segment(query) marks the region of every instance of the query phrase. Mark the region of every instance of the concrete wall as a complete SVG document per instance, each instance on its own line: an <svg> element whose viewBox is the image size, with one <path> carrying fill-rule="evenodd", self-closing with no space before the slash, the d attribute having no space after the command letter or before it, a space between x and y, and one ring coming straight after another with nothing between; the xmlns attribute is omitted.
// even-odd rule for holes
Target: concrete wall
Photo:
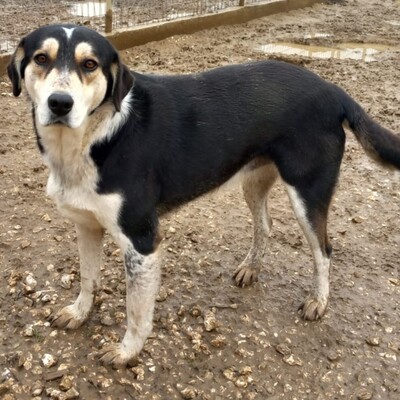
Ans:
<svg viewBox="0 0 400 400"><path fill-rule="evenodd" d="M183 34L190 34L202 30L224 25L229 25L243 23L258 18L278 13L311 6L316 3L321 3L325 0L281 0L270 3L250 5L246 6L233 8L217 13L154 24L139 27L127 30L116 31L106 36L114 45L119 51L128 48L144 44L153 41L161 40L171 36ZM6 67L11 58L11 54L4 54L0 56L0 76L6 72Z"/></svg>

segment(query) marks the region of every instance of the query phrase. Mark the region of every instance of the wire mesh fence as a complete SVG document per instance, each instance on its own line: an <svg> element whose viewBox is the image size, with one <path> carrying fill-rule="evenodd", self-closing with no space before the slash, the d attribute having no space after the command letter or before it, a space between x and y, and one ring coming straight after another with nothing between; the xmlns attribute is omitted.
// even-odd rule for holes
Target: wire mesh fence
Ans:
<svg viewBox="0 0 400 400"><path fill-rule="evenodd" d="M268 3L278 0L66 0L62 1L56 0L0 0L0 53L9 52L15 48L20 38L33 29L42 25L61 22L87 25L101 32L149 24L174 20L182 18L220 12L230 8L258 3ZM106 15L112 15L112 23L108 28L106 22Z"/></svg>

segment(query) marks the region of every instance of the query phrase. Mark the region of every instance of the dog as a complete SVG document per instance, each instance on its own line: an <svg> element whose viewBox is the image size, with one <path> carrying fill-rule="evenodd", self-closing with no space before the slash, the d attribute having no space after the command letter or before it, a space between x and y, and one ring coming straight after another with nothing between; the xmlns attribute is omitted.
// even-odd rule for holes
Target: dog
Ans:
<svg viewBox="0 0 400 400"><path fill-rule="evenodd" d="M343 90L301 67L278 61L264 61L222 67L196 74L171 76L143 74L131 71L123 64L117 51L102 35L85 27L66 24L41 27L21 40L7 68L15 97L20 95L23 81L33 108L33 121L39 149L49 169L47 192L55 201L60 211L76 225L80 263L81 288L77 301L54 314L51 323L57 328L76 329L88 319L100 281L100 257L104 230L109 231L123 253L126 276L127 330L121 342L103 349L99 357L104 364L120 367L130 363L138 355L151 331L154 306L160 282L159 232L158 221L161 215L221 185L240 171L244 196L251 211L254 223L253 241L249 253L233 274L237 286L246 286L257 280L271 223L267 207L267 195L279 175L285 185L296 216L310 245L314 261L314 288L299 309L305 320L318 320L325 312L328 304L331 249L327 235L328 210L338 177L345 144L345 125L351 129L368 155L388 167L400 169L400 138L371 119L361 107Z"/></svg>

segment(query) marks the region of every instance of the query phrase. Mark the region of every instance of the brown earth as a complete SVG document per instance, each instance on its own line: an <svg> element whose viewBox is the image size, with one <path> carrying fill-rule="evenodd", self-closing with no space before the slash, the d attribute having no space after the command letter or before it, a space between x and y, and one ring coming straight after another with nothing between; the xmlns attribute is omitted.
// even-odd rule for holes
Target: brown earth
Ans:
<svg viewBox="0 0 400 400"><path fill-rule="evenodd" d="M0 397L4 399L46 398L121 399L400 399L400 286L398 260L400 240L399 217L400 185L397 174L378 166L368 159L349 131L339 186L331 208L329 232L334 247L330 304L326 316L319 322L304 322L298 317L297 308L311 286L312 260L308 246L298 227L281 184L274 188L270 203L274 226L259 282L250 288L240 289L233 285L231 274L246 254L251 241L251 221L239 187L213 193L195 201L162 221L165 253L162 287L154 318L154 332L147 342L136 367L116 371L99 365L96 354L105 343L119 340L125 329L124 273L121 256L110 237L105 240L103 282L92 317L80 330L66 332L51 328L46 319L49 313L73 301L79 291L79 265L75 234L72 224L62 219L45 193L47 172L37 151L27 100L11 98L8 78L0 77L0 271ZM290 42L331 46L344 42L400 45L400 2L391 0L350 0L272 16L241 25L225 27L170 39L125 51L123 57L129 66L139 71L169 73L199 71L220 65L266 58L256 47L270 42ZM296 56L285 57L290 61L302 64L345 89L364 106L375 119L395 132L400 134L400 50L381 52L375 62L330 59L320 60ZM206 331L203 322L213 311L218 324L214 330ZM318 33L331 34L326 38L303 39ZM1 14L0 22L15 17Z"/></svg>

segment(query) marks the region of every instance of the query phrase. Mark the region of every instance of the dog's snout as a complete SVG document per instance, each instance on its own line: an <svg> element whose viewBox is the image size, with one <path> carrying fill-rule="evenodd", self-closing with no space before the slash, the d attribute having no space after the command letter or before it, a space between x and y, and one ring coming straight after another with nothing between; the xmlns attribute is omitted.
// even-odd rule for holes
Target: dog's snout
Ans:
<svg viewBox="0 0 400 400"><path fill-rule="evenodd" d="M68 114L71 110L73 106L74 102L73 98L68 94L66 93L57 92L48 97L48 104L49 108L55 115L60 116L64 116Z"/></svg>

